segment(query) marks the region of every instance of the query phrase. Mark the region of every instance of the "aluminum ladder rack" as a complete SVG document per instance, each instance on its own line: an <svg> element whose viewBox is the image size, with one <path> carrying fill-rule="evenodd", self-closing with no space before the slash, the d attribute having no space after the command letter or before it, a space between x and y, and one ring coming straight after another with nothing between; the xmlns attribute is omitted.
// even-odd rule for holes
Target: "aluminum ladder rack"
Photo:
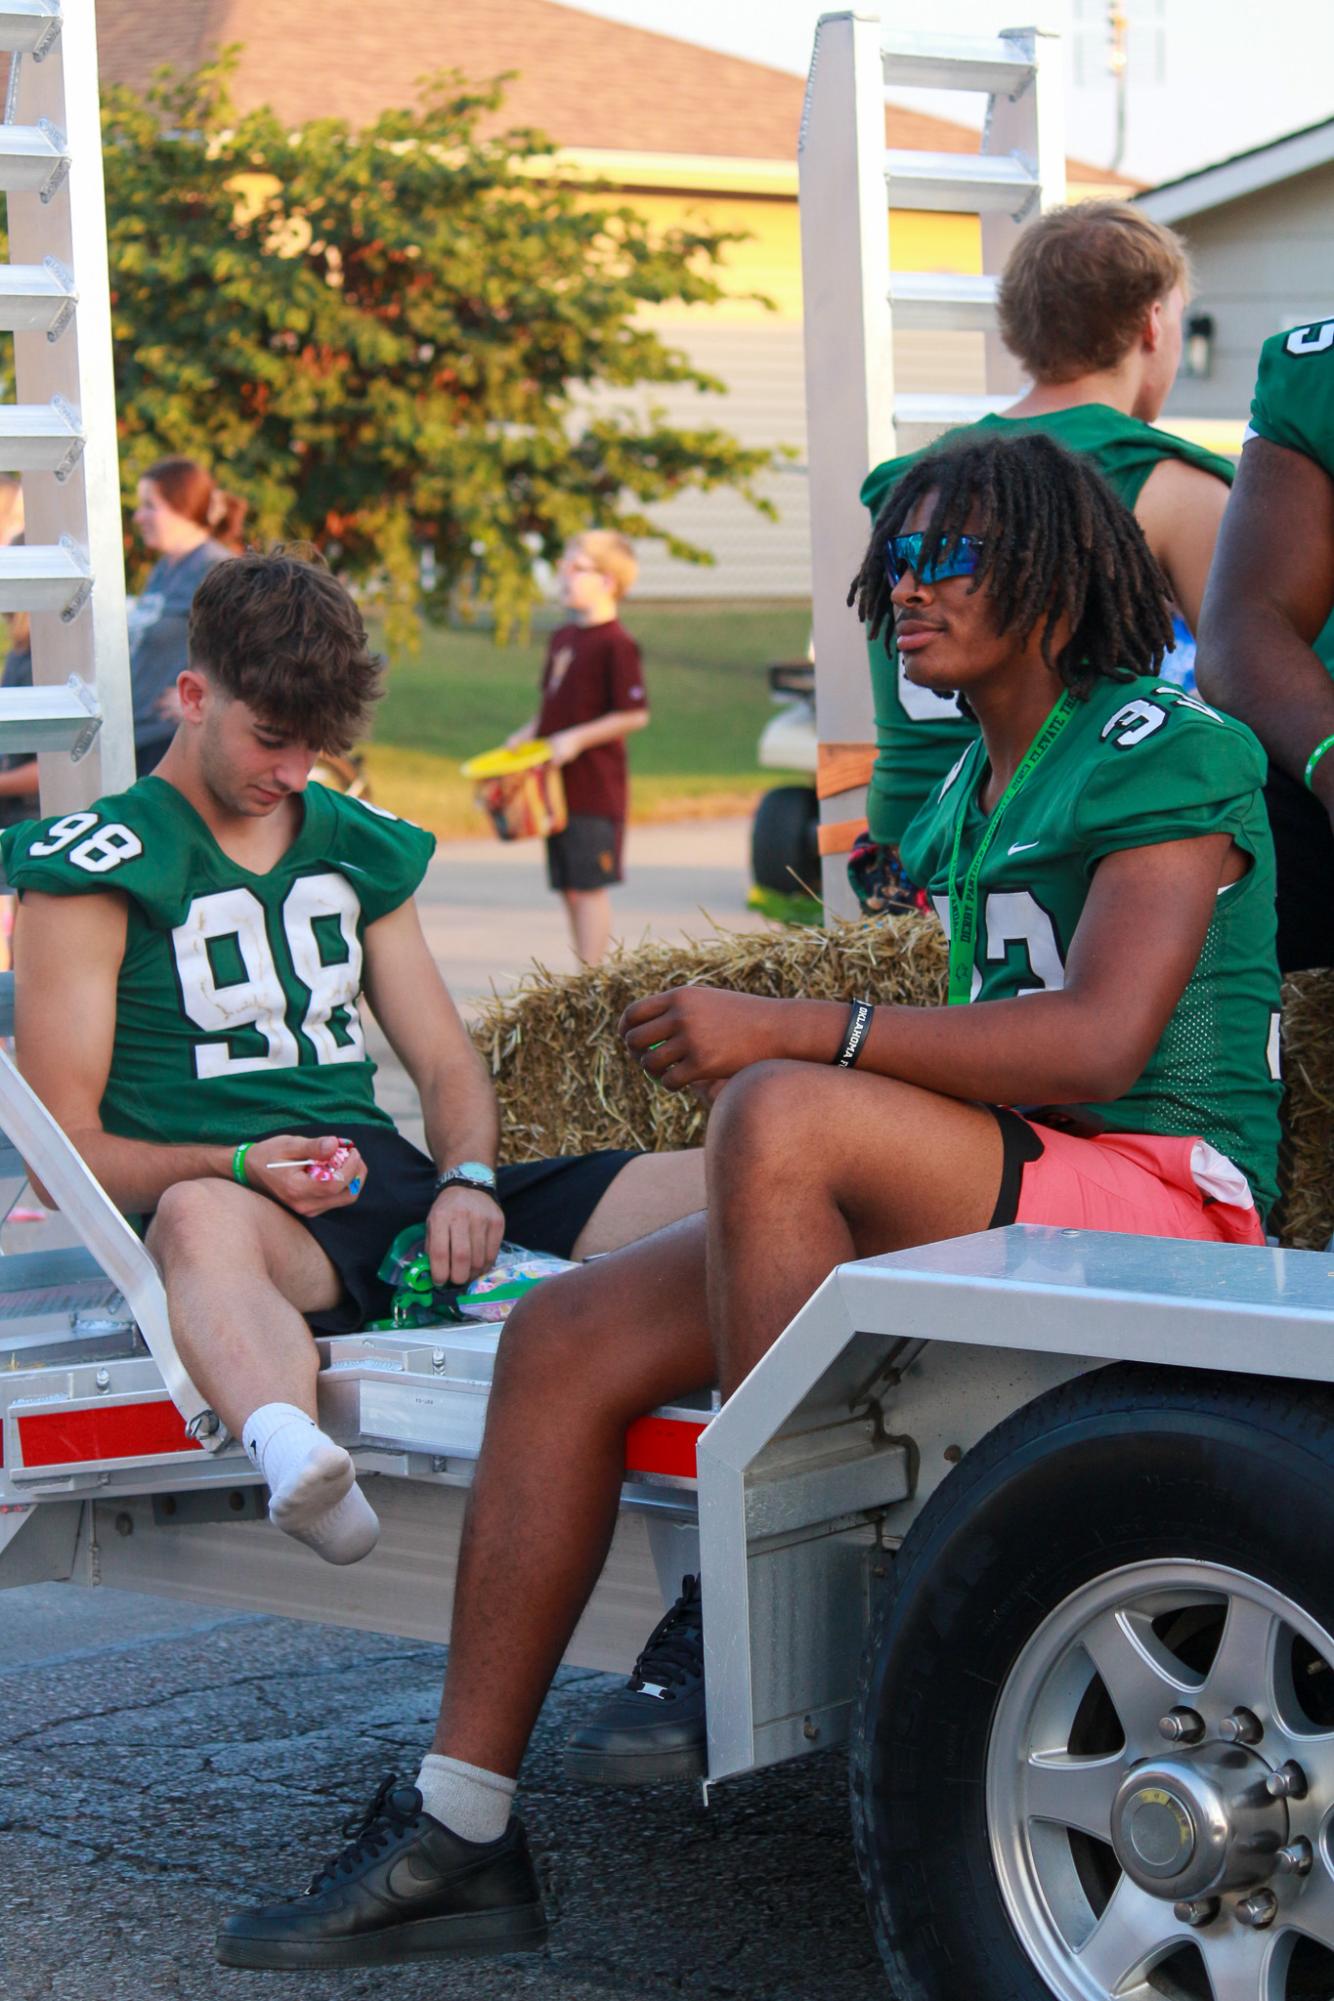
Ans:
<svg viewBox="0 0 1334 2001"><path fill-rule="evenodd" d="M1060 41L1037 27L1012 29L991 38L885 32L875 15L841 12L820 18L801 127L799 167L818 732L820 745L861 752L869 774L874 732L863 635L844 604L844 592L866 539L867 524L857 493L868 469L897 453L921 448L945 430L1004 408L1019 392L1022 378L996 333L997 279L1020 228L1032 215L1065 199L1065 140ZM886 86L983 93L988 101L978 153L886 149ZM985 344L985 394L901 393L895 383L896 333L981 334ZM913 210L978 217L981 273L892 270L893 216ZM848 784L846 754L831 794L821 784L825 901L833 914L854 914L843 866L846 830L864 813L864 788Z"/></svg>
<svg viewBox="0 0 1334 2001"><path fill-rule="evenodd" d="M26 528L24 546L0 548L0 610L32 613L33 689L0 690L0 750L40 754L43 812L69 811L133 782L134 770L94 9L93 0L0 0L0 53L8 56L9 82L0 142L0 189L6 197L11 264L0 267L0 330L13 334L16 401L0 405L0 471L22 475Z"/></svg>

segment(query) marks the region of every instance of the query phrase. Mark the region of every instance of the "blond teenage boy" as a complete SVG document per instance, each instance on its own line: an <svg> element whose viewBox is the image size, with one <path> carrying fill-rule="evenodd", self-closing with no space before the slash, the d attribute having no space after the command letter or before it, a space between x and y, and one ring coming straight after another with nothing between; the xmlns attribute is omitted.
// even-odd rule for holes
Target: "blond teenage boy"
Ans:
<svg viewBox="0 0 1334 2001"><path fill-rule="evenodd" d="M542 676L539 712L508 740L513 745L539 736L550 740L555 763L562 768L569 814L568 826L547 841L548 880L565 901L576 955L586 966L599 963L611 934L610 886L622 880L622 851L628 804L628 779L625 737L647 725L649 716L638 645L619 620L619 604L635 582L638 567L629 541L612 531L590 531L569 544L558 573L560 595L571 617L551 635Z"/></svg>

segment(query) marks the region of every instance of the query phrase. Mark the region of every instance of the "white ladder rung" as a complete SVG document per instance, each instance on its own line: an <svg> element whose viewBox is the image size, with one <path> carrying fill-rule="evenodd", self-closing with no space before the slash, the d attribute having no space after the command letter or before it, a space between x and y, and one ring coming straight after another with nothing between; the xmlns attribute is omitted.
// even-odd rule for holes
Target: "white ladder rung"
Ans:
<svg viewBox="0 0 1334 2001"><path fill-rule="evenodd" d="M0 751L7 753L68 752L76 761L87 753L100 727L102 718L94 690L73 675L65 686L0 688Z"/></svg>
<svg viewBox="0 0 1334 2001"><path fill-rule="evenodd" d="M41 61L59 34L61 27L61 14L58 0L0 0L0 51L34 55L35 60Z"/></svg>
<svg viewBox="0 0 1334 2001"><path fill-rule="evenodd" d="M93 579L85 559L70 541L64 540L58 545L11 545L0 549L0 612L23 610L36 611L58 611L69 620L87 600Z"/></svg>
<svg viewBox="0 0 1334 2001"><path fill-rule="evenodd" d="M0 125L0 191L7 193L37 192L46 200L57 190L70 170L70 154L63 135L46 119L33 126Z"/></svg>
<svg viewBox="0 0 1334 2001"><path fill-rule="evenodd" d="M996 325L997 280L992 276L923 272L894 273L888 293L898 327L913 330L991 331Z"/></svg>
<svg viewBox="0 0 1334 2001"><path fill-rule="evenodd" d="M58 480L64 480L82 453L85 439L75 415L60 398L54 398L46 405L0 405L0 470L24 472L38 471L55 473Z"/></svg>
<svg viewBox="0 0 1334 2001"><path fill-rule="evenodd" d="M1017 215L1039 199L1041 184L1017 156L928 152L890 148L884 157L890 207L908 210Z"/></svg>
<svg viewBox="0 0 1334 2001"><path fill-rule="evenodd" d="M72 314L78 296L72 276L53 258L48 258L40 265L0 265L0 330L12 332L44 331L51 338L56 338Z"/></svg>
<svg viewBox="0 0 1334 2001"><path fill-rule="evenodd" d="M1004 38L956 36L890 32L883 46L885 81L894 87L949 89L1015 96L1033 78L1033 64Z"/></svg>
<svg viewBox="0 0 1334 2001"><path fill-rule="evenodd" d="M985 416L1003 413L1015 400L1013 395L974 395L902 394L895 398L895 421L897 425L941 430L973 424Z"/></svg>

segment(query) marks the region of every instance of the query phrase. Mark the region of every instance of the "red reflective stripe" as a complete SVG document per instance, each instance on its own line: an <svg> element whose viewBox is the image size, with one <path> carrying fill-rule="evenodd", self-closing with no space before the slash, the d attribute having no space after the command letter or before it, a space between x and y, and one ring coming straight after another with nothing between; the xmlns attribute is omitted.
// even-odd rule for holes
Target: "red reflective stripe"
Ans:
<svg viewBox="0 0 1334 2001"><path fill-rule="evenodd" d="M696 1443L707 1424L678 1419L647 1416L631 1425L627 1434L625 1463L627 1471L664 1474L690 1478L696 1478Z"/></svg>
<svg viewBox="0 0 1334 2001"><path fill-rule="evenodd" d="M21 1416L18 1420L22 1464L28 1468L75 1462L110 1460L202 1449L185 1432L183 1418L169 1399L136 1405L87 1408Z"/></svg>

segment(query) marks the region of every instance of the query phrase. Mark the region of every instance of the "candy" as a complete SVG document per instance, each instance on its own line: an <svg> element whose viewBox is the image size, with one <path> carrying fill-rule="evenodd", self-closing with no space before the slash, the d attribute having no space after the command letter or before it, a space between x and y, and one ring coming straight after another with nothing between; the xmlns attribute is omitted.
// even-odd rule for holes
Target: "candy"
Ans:
<svg viewBox="0 0 1334 2001"><path fill-rule="evenodd" d="M336 1179L355 1149L349 1140L340 1139L334 1153L323 1161L314 1163L306 1171L311 1179L324 1184Z"/></svg>

